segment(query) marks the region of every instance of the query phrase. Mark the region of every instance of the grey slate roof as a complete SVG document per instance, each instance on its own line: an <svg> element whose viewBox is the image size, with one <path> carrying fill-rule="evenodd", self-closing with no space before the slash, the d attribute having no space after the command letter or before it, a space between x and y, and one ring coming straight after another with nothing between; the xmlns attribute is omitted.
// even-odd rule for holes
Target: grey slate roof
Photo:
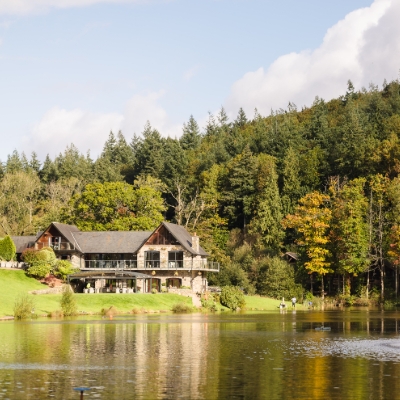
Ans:
<svg viewBox="0 0 400 400"><path fill-rule="evenodd" d="M192 237L186 229L182 226L166 222L161 223L164 225L175 238L186 250L195 255L199 254L200 255L205 256L209 256L208 255L205 251L200 245L198 254L192 247Z"/></svg>
<svg viewBox="0 0 400 400"><path fill-rule="evenodd" d="M80 231L75 225L71 225L55 222L52 223L58 230L63 237L68 241L73 244L76 244L73 236L73 232L80 232Z"/></svg>
<svg viewBox="0 0 400 400"><path fill-rule="evenodd" d="M85 254L102 253L116 254L127 253L136 253L154 232L146 231L109 231L87 232L81 232L76 226L54 222L52 223L64 238L72 244L76 245L78 250ZM186 229L182 226L166 222L161 223L187 251L194 255L209 256L200 245L198 254L192 247L192 237ZM35 236L30 236L12 237L17 249L17 253L20 253L32 243L33 243L44 233L42 232Z"/></svg>
<svg viewBox="0 0 400 400"><path fill-rule="evenodd" d="M111 231L89 232L82 232L78 231L72 233L74 240L78 243L81 250L84 254L97 253L135 253L148 238L151 234L151 232L145 231Z"/></svg>
<svg viewBox="0 0 400 400"><path fill-rule="evenodd" d="M27 248L33 245L37 237L38 236L10 236L13 241L16 247L16 253L21 253Z"/></svg>

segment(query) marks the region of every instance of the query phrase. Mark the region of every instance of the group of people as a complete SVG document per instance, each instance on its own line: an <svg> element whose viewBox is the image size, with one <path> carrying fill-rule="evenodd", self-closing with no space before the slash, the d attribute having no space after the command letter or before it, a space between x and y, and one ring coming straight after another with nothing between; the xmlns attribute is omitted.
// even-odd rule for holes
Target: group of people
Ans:
<svg viewBox="0 0 400 400"><path fill-rule="evenodd" d="M296 307L296 303L297 301L296 297L291 298L292 308L295 308ZM279 308L284 309L282 308L286 308L286 304L284 300L284 298L282 298L282 302L280 303Z"/></svg>

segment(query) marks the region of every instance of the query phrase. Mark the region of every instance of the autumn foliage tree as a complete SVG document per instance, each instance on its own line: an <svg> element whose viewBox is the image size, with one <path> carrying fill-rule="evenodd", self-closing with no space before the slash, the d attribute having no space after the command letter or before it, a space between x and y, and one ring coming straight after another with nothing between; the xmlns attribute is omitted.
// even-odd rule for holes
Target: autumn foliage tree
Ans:
<svg viewBox="0 0 400 400"><path fill-rule="evenodd" d="M285 228L292 228L296 231L297 235L296 243L300 246L304 247L306 258L304 265L309 274L316 273L321 277L322 283L321 294L324 298L324 282L323 278L325 274L332 272L331 263L329 259L331 254L329 250L329 231L332 214L331 209L326 205L329 201L330 197L319 192L315 191L308 194L299 200L299 204L295 209L295 213L286 216L282 223Z"/></svg>

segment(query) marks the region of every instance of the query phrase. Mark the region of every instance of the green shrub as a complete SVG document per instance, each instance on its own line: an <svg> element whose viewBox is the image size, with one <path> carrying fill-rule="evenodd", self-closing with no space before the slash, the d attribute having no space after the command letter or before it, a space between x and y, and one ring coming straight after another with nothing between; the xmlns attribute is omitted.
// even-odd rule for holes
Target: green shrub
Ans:
<svg viewBox="0 0 400 400"><path fill-rule="evenodd" d="M47 258L47 257L46 253L40 251L32 248L28 248L23 251L22 255L22 259L26 264L31 265L32 265L38 262L46 262Z"/></svg>
<svg viewBox="0 0 400 400"><path fill-rule="evenodd" d="M245 305L245 299L243 291L238 287L232 286L224 286L223 288L222 286L220 298L221 304L227 307L232 310L235 310L239 308L243 308Z"/></svg>
<svg viewBox="0 0 400 400"><path fill-rule="evenodd" d="M216 302L214 298L211 294L208 294L208 297L204 296L202 296L201 301L202 308L206 309L213 312L217 311L217 306Z"/></svg>
<svg viewBox="0 0 400 400"><path fill-rule="evenodd" d="M34 315L35 307L34 299L30 296L28 295L24 295L19 297L15 300L14 307L14 318L17 319L26 319L30 318Z"/></svg>
<svg viewBox="0 0 400 400"><path fill-rule="evenodd" d="M68 275L72 274L78 270L74 267L70 261L66 260L58 260L54 269L54 275L64 281L66 280Z"/></svg>
<svg viewBox="0 0 400 400"><path fill-rule="evenodd" d="M0 240L0 260L11 261L16 259L16 247L13 241L9 235L8 235L1 239Z"/></svg>
<svg viewBox="0 0 400 400"><path fill-rule="evenodd" d="M50 273L52 269L51 265L45 262L37 262L33 265L27 268L27 274L38 279L42 279L48 276Z"/></svg>
<svg viewBox="0 0 400 400"><path fill-rule="evenodd" d="M157 294L158 292L159 291L155 288L154 287L151 291L152 294Z"/></svg>
<svg viewBox="0 0 400 400"><path fill-rule="evenodd" d="M267 258L261 270L257 285L257 293L261 295L271 297L276 299L297 297L300 300L303 296L303 289L300 284L296 284L295 279L293 266L283 260L279 257L274 257L270 258Z"/></svg>
<svg viewBox="0 0 400 400"><path fill-rule="evenodd" d="M61 307L62 311L65 316L69 316L76 315L77 313L77 306L74 293L69 285L64 285L60 302Z"/></svg>
<svg viewBox="0 0 400 400"><path fill-rule="evenodd" d="M173 305L171 310L175 313L188 313L193 311L193 307L185 303L178 303L174 305Z"/></svg>
<svg viewBox="0 0 400 400"><path fill-rule="evenodd" d="M57 259L54 252L51 248L46 247L40 250L30 249L26 249L22 254L22 258L25 263L28 264L27 274L38 279L42 279L49 275L56 266L57 262Z"/></svg>

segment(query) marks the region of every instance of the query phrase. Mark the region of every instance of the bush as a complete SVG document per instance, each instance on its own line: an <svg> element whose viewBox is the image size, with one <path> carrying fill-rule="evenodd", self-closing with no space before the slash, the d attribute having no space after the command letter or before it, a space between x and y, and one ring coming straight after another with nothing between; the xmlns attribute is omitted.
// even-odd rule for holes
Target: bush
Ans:
<svg viewBox="0 0 400 400"><path fill-rule="evenodd" d="M151 291L152 294L157 294L158 292L159 291L155 288L154 287Z"/></svg>
<svg viewBox="0 0 400 400"><path fill-rule="evenodd" d="M212 294L208 293L208 294L202 296L201 301L201 303L202 307L210 311L214 311L213 312L217 311L217 305L214 297Z"/></svg>
<svg viewBox="0 0 400 400"><path fill-rule="evenodd" d="M174 305L173 306L171 310L173 311L171 312L178 313L188 313L192 311L193 309L194 308L185 303L178 303Z"/></svg>
<svg viewBox="0 0 400 400"><path fill-rule="evenodd" d="M70 286L68 285L64 285L62 293L62 295L60 303L62 311L65 316L69 316L76 315L77 313L77 307L75 297L73 292Z"/></svg>
<svg viewBox="0 0 400 400"><path fill-rule="evenodd" d="M36 316L34 313L35 309L35 305L34 301L32 297L27 295L26 295L18 297L15 301L14 306L14 318L17 319L25 319L30 318L34 315Z"/></svg>
<svg viewBox="0 0 400 400"><path fill-rule="evenodd" d="M47 277L50 273L52 269L52 268L48 263L44 262L38 262L28 268L27 271L28 275L29 275L38 279L42 279Z"/></svg>
<svg viewBox="0 0 400 400"><path fill-rule="evenodd" d="M0 260L11 261L16 259L16 247L13 241L9 235L8 235L1 239L0 240Z"/></svg>
<svg viewBox="0 0 400 400"><path fill-rule="evenodd" d="M68 275L72 274L78 270L74 267L70 261L64 260L58 260L56 264L56 266L54 270L54 275L59 278L65 281Z"/></svg>
<svg viewBox="0 0 400 400"><path fill-rule="evenodd" d="M26 249L22 254L22 258L25 263L28 264L27 274L34 277L38 279L42 279L48 276L56 265L57 261L54 251L50 248L44 248L40 250L30 249Z"/></svg>
<svg viewBox="0 0 400 400"><path fill-rule="evenodd" d="M235 310L239 308L243 308L245 305L245 299L243 291L238 287L232 286L226 286L222 287L220 298L221 304L227 307L232 310Z"/></svg>
<svg viewBox="0 0 400 400"><path fill-rule="evenodd" d="M293 266L278 257L274 257L266 260L265 266L263 268L257 284L257 291L259 294L277 299L295 297L301 300L303 293L303 289L300 284L296 284L294 274Z"/></svg>

